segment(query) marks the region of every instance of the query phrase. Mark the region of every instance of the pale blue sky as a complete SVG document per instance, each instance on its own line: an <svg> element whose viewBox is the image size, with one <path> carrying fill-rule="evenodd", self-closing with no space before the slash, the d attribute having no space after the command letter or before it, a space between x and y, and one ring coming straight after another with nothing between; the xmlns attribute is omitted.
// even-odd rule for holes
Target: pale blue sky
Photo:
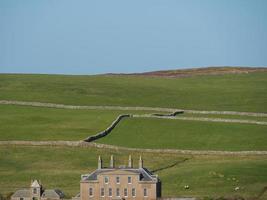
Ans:
<svg viewBox="0 0 267 200"><path fill-rule="evenodd" d="M51 73L74 74L89 74L113 72L138 72L154 70L209 66L267 66L267 0L131 0L6 0L0 0L0 73Z"/></svg>

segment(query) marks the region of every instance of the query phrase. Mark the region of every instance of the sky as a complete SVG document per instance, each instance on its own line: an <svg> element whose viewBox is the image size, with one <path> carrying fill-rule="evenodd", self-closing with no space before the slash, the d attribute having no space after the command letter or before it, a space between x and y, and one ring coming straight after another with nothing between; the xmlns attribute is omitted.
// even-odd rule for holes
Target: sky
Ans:
<svg viewBox="0 0 267 200"><path fill-rule="evenodd" d="M111 73L125 73L172 69L213 66L267 66L267 0L261 0L118 0L0 0L0 73L38 73L61 74L88 74Z"/></svg>

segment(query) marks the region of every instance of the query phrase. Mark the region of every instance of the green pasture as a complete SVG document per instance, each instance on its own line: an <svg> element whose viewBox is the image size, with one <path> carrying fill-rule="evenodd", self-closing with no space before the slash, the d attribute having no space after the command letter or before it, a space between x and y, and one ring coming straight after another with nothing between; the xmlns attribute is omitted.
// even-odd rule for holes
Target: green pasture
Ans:
<svg viewBox="0 0 267 200"><path fill-rule="evenodd" d="M75 110L65 109L47 108L24 106L4 105L0 105L0 140L82 140L91 135L93 135L107 128L116 118L119 114L128 113L144 113L141 111L128 111L96 110Z"/></svg>
<svg viewBox="0 0 267 200"><path fill-rule="evenodd" d="M198 76L182 78L171 78L136 76L114 76L108 75L86 76L54 75L30 75L0 74L0 100L34 101L76 105L103 105L163 107L202 110L220 110L254 112L267 112L267 72L261 73L235 74L206 76ZM212 197L217 198L221 196L230 197L238 195L250 200L257 196L267 185L267 156L200 156L131 152L136 167L140 153L144 158L145 166L159 175L163 185L163 196L168 197L179 196ZM188 121L150 118L124 118L108 136L96 142L128 147L160 149L217 150L235 151L248 150L267 150L267 125L212 122ZM40 179L47 188L61 188L69 198L79 193L79 185L80 175L94 170L97 166L97 156L101 154L107 167L110 154L114 154L117 165L126 165L130 152L90 148L68 147L34 147L0 146L0 194L6 195L22 187L27 187L33 178ZM116 118L119 114L135 114L156 113L145 111L91 110L76 110L8 105L0 105L0 140L81 140L107 128ZM242 119L266 121L267 117L255 117L231 115L216 115L190 114L186 113L176 116ZM189 185L189 190L184 189L184 185ZM260 199L265 200L266 192ZM240 191L235 191L234 187L239 187Z"/></svg>
<svg viewBox="0 0 267 200"><path fill-rule="evenodd" d="M261 125L243 124L235 123L212 122L192 121L174 120L166 119L144 118L127 118L122 121L109 135L97 141L97 142L121 146L139 148L165 149L163 148L173 149L200 150L226 150L230 151L253 150L267 150L267 125Z"/></svg>
<svg viewBox="0 0 267 200"><path fill-rule="evenodd" d="M79 105L107 105L130 106L142 106L165 107L202 110L228 110L239 111L262 112L267 112L267 73L263 72L259 73L217 75L207 76L198 76L182 78L171 78L136 76L114 76L108 75L86 76L56 75L32 75L0 74L0 99L13 100L46 102Z"/></svg>
<svg viewBox="0 0 267 200"><path fill-rule="evenodd" d="M81 140L86 138L87 136L96 134L98 132L103 130L110 125L112 121L116 118L119 112L98 111L92 110L73 110L49 108L45 108L21 106L12 106L0 105L0 140Z"/></svg>
<svg viewBox="0 0 267 200"><path fill-rule="evenodd" d="M203 150L267 150L266 135L267 129L266 125L241 124L235 123L211 122L189 121L178 120L147 118L127 118L122 120L112 132L107 136L97 141L97 142L121 146L143 148L161 148L180 149ZM105 129L115 120L118 115L123 113L140 114L149 112L136 111L88 110L76 110L47 108L24 106L4 105L0 105L0 140L31 140L35 141L50 140L81 140L87 137Z"/></svg>
<svg viewBox="0 0 267 200"><path fill-rule="evenodd" d="M134 162L134 166L137 166L140 153L144 159L144 166L157 173L162 181L163 196L188 196L203 197L207 196L214 197L239 195L248 198L254 197L266 186L267 180L267 156L249 156L245 157L239 156L198 156L167 154L155 154L149 153L131 152ZM31 179L40 179L46 188L60 188L66 193L67 197L71 197L75 195L79 192L79 185L80 175L92 172L97 166L98 155L102 156L104 161L104 165L108 167L109 158L112 153L115 157L116 165L126 165L130 152L125 152L91 148L45 147L30 147L0 146L0 192L4 195L14 191L19 188L28 187ZM189 185L189 190L184 189L184 185ZM234 190L235 187L240 187L239 191Z"/></svg>

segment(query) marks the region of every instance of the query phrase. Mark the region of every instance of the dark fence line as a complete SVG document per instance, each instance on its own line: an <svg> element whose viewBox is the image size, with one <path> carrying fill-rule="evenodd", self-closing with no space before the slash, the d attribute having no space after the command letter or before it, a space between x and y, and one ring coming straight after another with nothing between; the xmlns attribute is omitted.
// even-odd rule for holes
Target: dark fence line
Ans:
<svg viewBox="0 0 267 200"><path fill-rule="evenodd" d="M176 116L178 114L182 114L185 112L182 110L178 110L180 111L175 111L171 113L166 114L156 113L155 113L151 115L158 116L167 116L165 117L172 116Z"/></svg>
<svg viewBox="0 0 267 200"><path fill-rule="evenodd" d="M131 115L129 114L122 114L124 115L120 115L115 119L117 120L113 121L111 125L106 129L105 130L98 133L96 135L90 136L83 140L86 142L91 142L106 136L110 133L123 118L127 117L131 117Z"/></svg>

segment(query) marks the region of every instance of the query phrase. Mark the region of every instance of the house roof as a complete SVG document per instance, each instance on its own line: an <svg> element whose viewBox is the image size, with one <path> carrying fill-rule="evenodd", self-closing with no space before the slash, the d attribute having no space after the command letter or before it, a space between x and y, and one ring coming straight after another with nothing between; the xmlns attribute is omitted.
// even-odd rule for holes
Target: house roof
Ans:
<svg viewBox="0 0 267 200"><path fill-rule="evenodd" d="M21 190L17 190L12 196L13 197L21 197L25 198L30 197L30 190L28 189L19 189Z"/></svg>
<svg viewBox="0 0 267 200"><path fill-rule="evenodd" d="M36 180L35 180L31 183L31 187L41 187L40 183Z"/></svg>
<svg viewBox="0 0 267 200"><path fill-rule="evenodd" d="M90 174L86 174L81 176L81 181L90 181L97 180L97 176L101 174L103 174L111 172L118 170L122 171L129 172L140 175L140 181L156 181L158 180L156 175L153 175L148 169L144 168L138 168L140 169L134 168L104 168L102 169L98 169L93 172Z"/></svg>
<svg viewBox="0 0 267 200"><path fill-rule="evenodd" d="M42 197L50 199L55 199L62 198L64 197L64 193L61 190L57 189L49 189L45 190L42 194ZM18 190L11 196L13 197L17 197L26 198L31 196L31 190L29 189L20 189L22 190Z"/></svg>
<svg viewBox="0 0 267 200"><path fill-rule="evenodd" d="M56 198L62 198L64 197L64 193L58 189L48 189L44 191L42 195L42 197L47 198L53 199Z"/></svg>

